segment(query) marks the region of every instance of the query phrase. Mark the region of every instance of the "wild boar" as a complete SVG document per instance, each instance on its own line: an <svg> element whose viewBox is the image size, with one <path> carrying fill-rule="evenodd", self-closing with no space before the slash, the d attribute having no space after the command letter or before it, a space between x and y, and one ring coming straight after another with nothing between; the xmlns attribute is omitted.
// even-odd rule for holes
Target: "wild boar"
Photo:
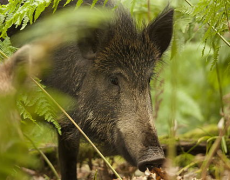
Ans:
<svg viewBox="0 0 230 180"><path fill-rule="evenodd" d="M98 144L105 155L121 154L130 164L138 167L142 172L149 168L161 166L164 160L164 154L159 142L156 130L153 123L153 114L149 83L151 78L154 74L154 68L168 47L172 38L173 26L173 9L167 8L152 22L140 31L136 26L135 21L127 11L120 6L115 12L115 17L108 23L103 25L103 27L89 30L88 34L77 42L65 44L57 48L53 56L53 66L50 70L49 74L43 81L46 85L57 89L73 97L77 104L69 113L76 122L93 141ZM62 180L77 180L76 169L77 157L81 135L71 122L68 119L64 118L59 121L62 127L62 135L59 135L59 144L58 146ZM105 2L101 0L97 3L101 5ZM83 1L90 4L93 0Z"/></svg>
<svg viewBox="0 0 230 180"><path fill-rule="evenodd" d="M149 83L151 78L154 74L154 67L170 44L173 30L173 10L169 8L164 10L158 17L141 31L137 29L134 19L130 15L124 8L120 7L115 12L115 18L101 28L92 30L87 36L75 43L71 43L59 47L54 56L53 67L49 75L44 81L47 85L70 95L76 100L77 104L69 113L76 122L93 141L98 144L101 150L107 155L120 154L131 164L138 167L142 171L152 167L161 166L164 160L164 154L159 142L156 130L153 123L153 114ZM64 119L60 120L62 128L62 134L59 138L59 156L62 180L77 180L76 167L79 142L81 136L79 132L68 119Z"/></svg>

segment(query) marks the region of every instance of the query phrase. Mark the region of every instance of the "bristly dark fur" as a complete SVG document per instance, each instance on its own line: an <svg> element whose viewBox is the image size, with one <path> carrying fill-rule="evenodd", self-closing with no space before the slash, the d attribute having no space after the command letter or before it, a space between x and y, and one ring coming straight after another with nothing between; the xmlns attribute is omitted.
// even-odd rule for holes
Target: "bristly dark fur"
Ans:
<svg viewBox="0 0 230 180"><path fill-rule="evenodd" d="M134 78L130 81L135 81L141 77L145 76L146 72L153 68L156 62L160 57L160 53L157 46L152 42L149 36L145 30L142 32L136 28L136 23L132 17L122 7L116 11L116 18L108 27L103 34L104 34L104 38L96 56L95 66L105 72L110 72L115 69L120 68L120 70L125 70L130 69L130 73L133 73L132 77Z"/></svg>
<svg viewBox="0 0 230 180"><path fill-rule="evenodd" d="M95 66L105 72L110 72L115 69L118 68L126 70L129 69L133 73L131 81L135 82L136 81L146 75L146 71L150 69L154 70L155 64L160 58L163 53L169 45L172 34L171 35L172 29L170 30L172 22L172 18L168 19L169 13L171 17L173 16L173 9L167 7L154 21L141 32L137 29L135 20L131 16L124 8L120 7L120 8L116 10L116 19L111 23L109 25L105 31L103 31L103 38L96 56ZM165 32L170 32L167 36ZM152 28L154 31L150 32Z"/></svg>

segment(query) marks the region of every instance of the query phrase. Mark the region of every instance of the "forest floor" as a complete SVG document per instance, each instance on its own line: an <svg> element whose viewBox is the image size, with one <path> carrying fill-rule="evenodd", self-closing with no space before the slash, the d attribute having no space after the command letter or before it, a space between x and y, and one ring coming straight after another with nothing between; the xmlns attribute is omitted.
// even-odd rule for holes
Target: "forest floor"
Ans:
<svg viewBox="0 0 230 180"><path fill-rule="evenodd" d="M186 153L178 155L174 158L174 166L167 160L163 168L154 168L151 172L147 171L144 173L140 171L135 167L130 166L124 159L118 156L107 158L110 163L121 177L124 180L212 180L216 179L221 180L230 180L230 171L229 160L224 159L221 156L221 151L218 151L216 156L212 157L212 161L208 167L206 172L205 178L201 179L202 173L202 164L204 161L206 156L198 153L195 155L188 154ZM96 158L90 158L93 154L89 155L87 152L88 157L80 157L81 161L77 166L77 172L79 180L116 180L117 178L111 170L110 170L102 159L98 157ZM57 179L52 172L49 167L41 157L41 161L43 161L38 169L34 170L26 168L23 168L23 171L31 177L31 180L46 180L48 179L53 180ZM45 154L50 160L57 171L58 169L57 152L55 146L54 151Z"/></svg>

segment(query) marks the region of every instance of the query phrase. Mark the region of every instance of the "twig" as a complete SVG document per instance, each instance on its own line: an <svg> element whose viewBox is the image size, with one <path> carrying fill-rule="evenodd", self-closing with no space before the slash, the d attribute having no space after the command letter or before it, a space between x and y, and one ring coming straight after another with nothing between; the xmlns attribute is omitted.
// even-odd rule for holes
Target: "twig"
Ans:
<svg viewBox="0 0 230 180"><path fill-rule="evenodd" d="M37 147L34 142L33 142L31 138L29 138L25 133L24 135L31 143L34 147L42 156L51 169L58 180L61 180L53 165L52 164L43 152L38 148Z"/></svg>
<svg viewBox="0 0 230 180"><path fill-rule="evenodd" d="M184 0L192 7L194 7L192 4L189 0Z"/></svg>
<svg viewBox="0 0 230 180"><path fill-rule="evenodd" d="M209 152L209 153L206 157L202 166L201 169L202 174L201 175L202 179L205 179L207 173L207 169L209 166L212 160L212 158L217 151L220 145L220 143L222 139L222 138L225 134L225 133L227 130L230 124L230 118L224 117L226 118L226 122L224 126L223 124L224 127L219 129L219 135L218 137L212 146Z"/></svg>
<svg viewBox="0 0 230 180"><path fill-rule="evenodd" d="M230 171L230 163L229 159L224 155L226 154L224 154L219 150L217 153L217 154L225 164L225 165Z"/></svg>
<svg viewBox="0 0 230 180"><path fill-rule="evenodd" d="M99 150L87 136L83 131L70 116L57 102L41 85L33 78L31 76L31 80L46 94L53 102L66 116L74 125L80 132L85 138L92 146L97 152L110 168L112 170L119 180L123 180L122 179L120 176L110 164L105 158Z"/></svg>
<svg viewBox="0 0 230 180"><path fill-rule="evenodd" d="M208 25L212 27L212 28L216 33L224 42L226 45L230 47L230 43L217 31L215 27L210 25L210 23L207 23Z"/></svg>
<svg viewBox="0 0 230 180"><path fill-rule="evenodd" d="M1 55L6 58L8 58L8 57L5 53L0 50L0 55Z"/></svg>
<svg viewBox="0 0 230 180"><path fill-rule="evenodd" d="M150 16L151 11L150 6L150 0L147 0L148 12L148 20L150 23L151 19L151 14Z"/></svg>
<svg viewBox="0 0 230 180"><path fill-rule="evenodd" d="M223 129L220 133L220 134L212 146L209 152L204 161L204 162L201 167L201 179L205 179L204 180L206 179L207 171L208 168L212 160L212 158L216 152L219 148L221 140L223 136L223 131L222 133Z"/></svg>
<svg viewBox="0 0 230 180"><path fill-rule="evenodd" d="M220 75L219 70L218 62L216 62L216 71L218 83L218 87L220 96L221 110L222 111L221 114L225 114L224 111L223 96L222 88L221 83ZM224 119L225 121L225 118Z"/></svg>

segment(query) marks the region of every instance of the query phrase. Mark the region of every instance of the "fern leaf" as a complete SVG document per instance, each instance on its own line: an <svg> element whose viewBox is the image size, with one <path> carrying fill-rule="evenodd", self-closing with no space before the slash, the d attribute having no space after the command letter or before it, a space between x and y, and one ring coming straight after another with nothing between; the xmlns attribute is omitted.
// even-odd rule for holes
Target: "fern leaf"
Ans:
<svg viewBox="0 0 230 180"><path fill-rule="evenodd" d="M53 11L54 13L57 9L58 5L61 0L54 0L53 3L53 7L51 8L55 9Z"/></svg>
<svg viewBox="0 0 230 180"><path fill-rule="evenodd" d="M80 7L83 2L83 0L78 0L76 5L76 9Z"/></svg>
<svg viewBox="0 0 230 180"><path fill-rule="evenodd" d="M58 111L54 104L53 104L43 92L41 89L34 85L33 85L30 90L30 91L25 94L25 93L19 95L17 102L18 109L23 120L30 120L34 122L36 122L35 118L33 117L35 114L36 118L38 116L45 120L46 121L53 124L57 130L60 135L61 133L61 128L58 122L57 121L57 117ZM44 86L43 86L44 88L46 87Z"/></svg>
<svg viewBox="0 0 230 180"><path fill-rule="evenodd" d="M93 8L97 2L99 0L93 0L93 2L91 6L91 8Z"/></svg>
<svg viewBox="0 0 230 180"><path fill-rule="evenodd" d="M73 0L67 0L65 4L63 5L65 6L71 2Z"/></svg>
<svg viewBox="0 0 230 180"><path fill-rule="evenodd" d="M211 69L212 71L214 67L218 61L219 57L219 54L220 46L216 44L215 45L214 47L216 48L213 48L214 51L212 65L211 64Z"/></svg>
<svg viewBox="0 0 230 180"><path fill-rule="evenodd" d="M30 22L30 24L37 20L37 19L40 15L45 9L45 8L49 6L51 2L51 0L37 0L29 1L19 0L17 1L11 1L3 8L1 8L0 13L0 21L2 22L0 26L1 28L0 29L1 37L5 38L7 35L7 31L14 23L16 27L20 26L23 22L22 28L20 29L24 29L26 25ZM57 1L57 5L58 3L60 1Z"/></svg>
<svg viewBox="0 0 230 180"><path fill-rule="evenodd" d="M27 25L29 21L28 15L27 17L26 15L23 20L22 26L20 30L23 30Z"/></svg>
<svg viewBox="0 0 230 180"><path fill-rule="evenodd" d="M11 55L18 49L16 48L11 45L10 38L8 37L2 41L0 39L0 51L4 54L9 57ZM6 57L2 55L1 54L0 52L0 61L4 60Z"/></svg>
<svg viewBox="0 0 230 180"><path fill-rule="evenodd" d="M19 111L22 118L22 120L28 119L34 122L36 122L35 118L34 120L30 112L26 109L25 105L22 105L24 104L20 101L17 102L17 107Z"/></svg>
<svg viewBox="0 0 230 180"><path fill-rule="evenodd" d="M105 0L103 6L103 7L107 4L108 0Z"/></svg>

